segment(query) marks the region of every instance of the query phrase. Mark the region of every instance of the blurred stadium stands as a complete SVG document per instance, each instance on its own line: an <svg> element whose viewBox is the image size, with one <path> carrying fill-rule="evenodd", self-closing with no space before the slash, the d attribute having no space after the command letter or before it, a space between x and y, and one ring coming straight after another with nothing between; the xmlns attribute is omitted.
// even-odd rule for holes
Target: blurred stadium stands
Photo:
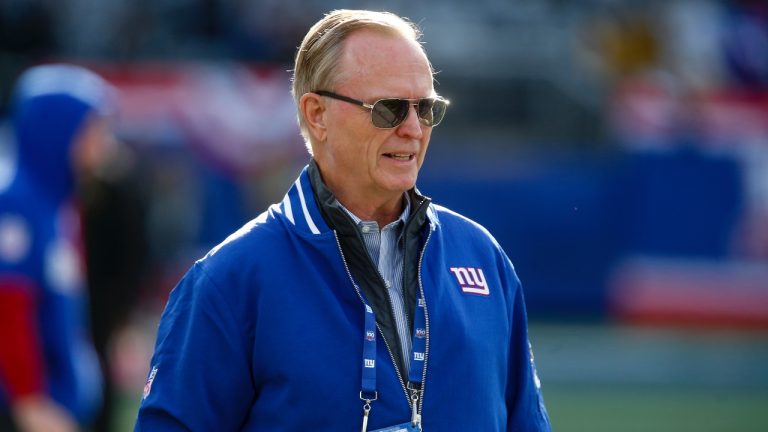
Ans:
<svg viewBox="0 0 768 432"><path fill-rule="evenodd" d="M153 272L148 277L150 309L161 307L168 289L189 262L279 197L307 157L298 136L288 86L293 52L307 28L331 7L387 9L407 16L422 26L427 50L438 72L438 91L453 101L447 119L436 131L418 186L425 194L487 226L509 253L524 283L545 392L550 379L553 388L550 409L557 430L768 430L768 418L753 408L767 403L768 324L768 7L764 1L656 0L641 2L626 0L479 0L473 1L165 0L8 0L0 3L0 115L15 75L30 64L55 60L73 61L93 67L121 89L123 96L117 133L137 154L136 175L143 179ZM726 407L722 418L738 417L741 422L676 422L658 413L674 404L663 395L688 400L694 405L677 407L681 416ZM639 420L636 427L607 419L604 428L587 426L589 408ZM606 407L625 396L627 406L648 407L656 415ZM666 401L657 411L653 401ZM687 375L686 366L699 368Z"/></svg>

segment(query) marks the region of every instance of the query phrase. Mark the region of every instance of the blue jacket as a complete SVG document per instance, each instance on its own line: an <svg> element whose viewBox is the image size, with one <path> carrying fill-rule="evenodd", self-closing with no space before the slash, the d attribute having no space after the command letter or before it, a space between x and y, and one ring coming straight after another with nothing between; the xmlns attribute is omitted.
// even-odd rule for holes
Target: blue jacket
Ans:
<svg viewBox="0 0 768 432"><path fill-rule="evenodd" d="M159 326L156 347L135 430L254 431L358 431L362 424L361 377L365 311L358 285L350 273L336 231L329 228L322 215L306 168L280 204L275 204L198 261L173 290ZM427 309L427 359L421 411L423 428L428 431L549 431L549 425L529 347L523 293L513 267L497 242L479 225L438 205L429 204L418 274ZM386 344L377 344L378 400L373 402L368 431L403 423L411 419L410 403ZM486 284L469 276L482 272Z"/></svg>

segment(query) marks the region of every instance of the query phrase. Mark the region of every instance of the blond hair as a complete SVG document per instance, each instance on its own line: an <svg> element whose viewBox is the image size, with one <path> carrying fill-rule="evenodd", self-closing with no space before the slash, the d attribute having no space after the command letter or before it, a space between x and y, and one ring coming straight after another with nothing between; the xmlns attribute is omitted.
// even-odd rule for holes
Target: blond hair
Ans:
<svg viewBox="0 0 768 432"><path fill-rule="evenodd" d="M363 10L344 10L332 10L310 28L297 51L293 72L292 85L292 93L298 109L298 120L302 135L311 154L310 138L299 104L301 97L306 93L319 90L328 90L332 89L338 76L337 71L342 54L342 44L351 33L363 29L372 29L402 36L419 44L422 32L413 22L392 13Z"/></svg>

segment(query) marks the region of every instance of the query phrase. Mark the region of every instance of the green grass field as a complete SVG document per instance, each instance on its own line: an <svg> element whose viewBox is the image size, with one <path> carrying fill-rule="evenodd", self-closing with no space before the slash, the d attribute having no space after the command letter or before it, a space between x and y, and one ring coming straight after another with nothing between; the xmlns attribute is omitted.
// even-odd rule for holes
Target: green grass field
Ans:
<svg viewBox="0 0 768 432"><path fill-rule="evenodd" d="M715 392L699 389L647 388L627 387L603 388L590 388L556 385L550 385L545 390L545 400L554 430L558 432L678 432L685 431L708 432L768 432L768 393L764 392L719 391Z"/></svg>
<svg viewBox="0 0 768 432"><path fill-rule="evenodd" d="M530 332L547 407L555 432L682 432L768 432L768 335L763 331L708 330L704 329L565 324L532 324Z"/></svg>

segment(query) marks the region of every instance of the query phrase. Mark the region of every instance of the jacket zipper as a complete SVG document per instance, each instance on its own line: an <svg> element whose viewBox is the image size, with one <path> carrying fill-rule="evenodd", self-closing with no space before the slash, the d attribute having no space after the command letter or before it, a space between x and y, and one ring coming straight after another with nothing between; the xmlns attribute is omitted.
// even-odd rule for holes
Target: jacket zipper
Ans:
<svg viewBox="0 0 768 432"><path fill-rule="evenodd" d="M359 298L364 305L366 304L358 286L355 282L351 274L344 254L341 247L337 232L334 229L334 234L338 249L348 276ZM402 389L408 403L409 408L411 406L410 399L400 370L393 354L391 348L386 339L387 338L382 337L390 357L392 361ZM380 334L384 335L378 323L375 324ZM390 306L393 310L393 307L390 300ZM426 360L426 353L425 355L425 362Z"/></svg>
<svg viewBox="0 0 768 432"><path fill-rule="evenodd" d="M429 355L430 340L429 321L428 311L422 281L422 264L427 247L433 231L430 229L421 252L419 260L417 273L418 277L418 281L421 297L424 301L425 326L426 336L425 352L424 365L422 374L422 378L418 411L420 415L423 411L423 405L426 383L426 377Z"/></svg>

